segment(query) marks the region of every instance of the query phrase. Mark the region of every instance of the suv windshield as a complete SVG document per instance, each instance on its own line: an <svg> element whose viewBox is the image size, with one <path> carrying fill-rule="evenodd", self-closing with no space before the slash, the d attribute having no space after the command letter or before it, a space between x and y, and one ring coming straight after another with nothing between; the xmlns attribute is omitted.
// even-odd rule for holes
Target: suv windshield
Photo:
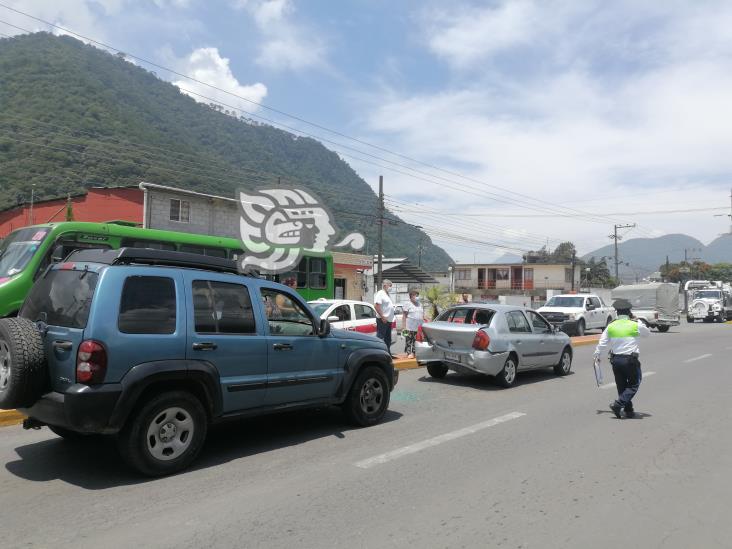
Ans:
<svg viewBox="0 0 732 549"><path fill-rule="evenodd" d="M697 291L695 294L695 299L701 299L705 298L710 299L721 299L721 295L720 291L714 290L708 290L706 291Z"/></svg>
<svg viewBox="0 0 732 549"><path fill-rule="evenodd" d="M12 276L22 271L26 266L39 248L49 231L49 228L42 228L32 227L18 230L10 234L0 245L0 278Z"/></svg>
<svg viewBox="0 0 732 549"><path fill-rule="evenodd" d="M584 297L574 297L558 296L554 296L546 303L545 307L568 307L581 308L583 305Z"/></svg>
<svg viewBox="0 0 732 549"><path fill-rule="evenodd" d="M98 278L97 274L89 271L67 270L52 270L42 279L36 283L27 298L21 310L19 315L32 321L41 320L49 325L76 328L85 328L89 314L92 299Z"/></svg>

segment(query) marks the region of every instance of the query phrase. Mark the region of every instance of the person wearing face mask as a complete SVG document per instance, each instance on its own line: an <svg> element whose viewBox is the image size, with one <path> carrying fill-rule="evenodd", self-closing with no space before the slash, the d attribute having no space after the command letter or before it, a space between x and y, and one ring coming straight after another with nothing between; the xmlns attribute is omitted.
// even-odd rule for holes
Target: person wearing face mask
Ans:
<svg viewBox="0 0 732 549"><path fill-rule="evenodd" d="M410 290L409 295L410 301L403 307L403 325L406 329L405 344L405 351L407 354L407 358L414 358L415 354L415 342L418 329L424 323L424 310L419 300L419 291L415 290Z"/></svg>
<svg viewBox="0 0 732 549"><path fill-rule="evenodd" d="M375 294L374 299L374 305L378 315L377 322L377 337L383 340L389 350L391 346L391 335L392 323L395 317L395 307L389 292L392 286L391 280L385 279L382 284L382 289Z"/></svg>

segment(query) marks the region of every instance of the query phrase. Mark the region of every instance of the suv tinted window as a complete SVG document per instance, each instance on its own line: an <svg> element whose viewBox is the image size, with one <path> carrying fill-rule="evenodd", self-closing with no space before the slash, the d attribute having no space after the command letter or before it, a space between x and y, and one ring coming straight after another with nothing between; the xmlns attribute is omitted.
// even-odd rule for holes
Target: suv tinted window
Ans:
<svg viewBox="0 0 732 549"><path fill-rule="evenodd" d="M41 320L50 325L74 328L82 328L86 327L91 304L98 277L96 273L85 271L63 270L52 270L43 278L37 282L28 296L18 316L34 321Z"/></svg>
<svg viewBox="0 0 732 549"><path fill-rule="evenodd" d="M364 305L358 304L354 304L356 318L357 320L370 319L375 319L377 315L375 311L372 307Z"/></svg>
<svg viewBox="0 0 732 549"><path fill-rule="evenodd" d="M130 276L125 281L122 292L118 322L119 332L133 334L171 334L175 332L176 326L176 298L175 285L172 278L151 276Z"/></svg>
<svg viewBox="0 0 732 549"><path fill-rule="evenodd" d="M249 291L245 286L238 284L196 280L192 282L195 329L196 333L251 334L256 332L256 326Z"/></svg>
<svg viewBox="0 0 732 549"><path fill-rule="evenodd" d="M262 301L263 300L271 334L276 335L301 336L314 335L315 331L312 320L305 310L295 301L288 295L277 290L265 288L261 290Z"/></svg>

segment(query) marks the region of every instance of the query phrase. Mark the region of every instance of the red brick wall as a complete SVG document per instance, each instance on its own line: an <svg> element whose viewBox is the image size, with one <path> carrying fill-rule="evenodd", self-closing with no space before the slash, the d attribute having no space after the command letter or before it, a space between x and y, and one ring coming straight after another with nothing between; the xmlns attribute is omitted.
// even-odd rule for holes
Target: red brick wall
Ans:
<svg viewBox="0 0 732 549"><path fill-rule="evenodd" d="M143 191L138 188L93 188L85 195L72 198L74 221L101 222L115 220L124 220L143 223ZM52 221L65 221L66 211L66 198L35 203L33 210L33 224L40 224ZM0 212L0 239L6 236L12 231L27 225L31 224L29 204Z"/></svg>

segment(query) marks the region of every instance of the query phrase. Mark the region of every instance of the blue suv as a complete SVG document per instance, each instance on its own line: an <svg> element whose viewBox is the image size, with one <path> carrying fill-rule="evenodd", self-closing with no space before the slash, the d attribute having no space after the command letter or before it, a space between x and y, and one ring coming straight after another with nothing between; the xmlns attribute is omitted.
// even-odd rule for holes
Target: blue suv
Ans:
<svg viewBox="0 0 732 549"><path fill-rule="evenodd" d="M329 321L319 319L297 293L280 284L237 273L234 263L224 259L146 249L84 250L72 253L65 262L51 266L34 286L16 319L0 319L0 408L18 407L28 417L23 426L33 429L45 425L61 437L70 438L91 434L115 434L122 457L137 470L151 476L171 473L187 467L201 451L209 424L232 418L294 409L340 405L351 422L364 427L382 420L398 375L386 346L375 337L330 328Z"/></svg>

